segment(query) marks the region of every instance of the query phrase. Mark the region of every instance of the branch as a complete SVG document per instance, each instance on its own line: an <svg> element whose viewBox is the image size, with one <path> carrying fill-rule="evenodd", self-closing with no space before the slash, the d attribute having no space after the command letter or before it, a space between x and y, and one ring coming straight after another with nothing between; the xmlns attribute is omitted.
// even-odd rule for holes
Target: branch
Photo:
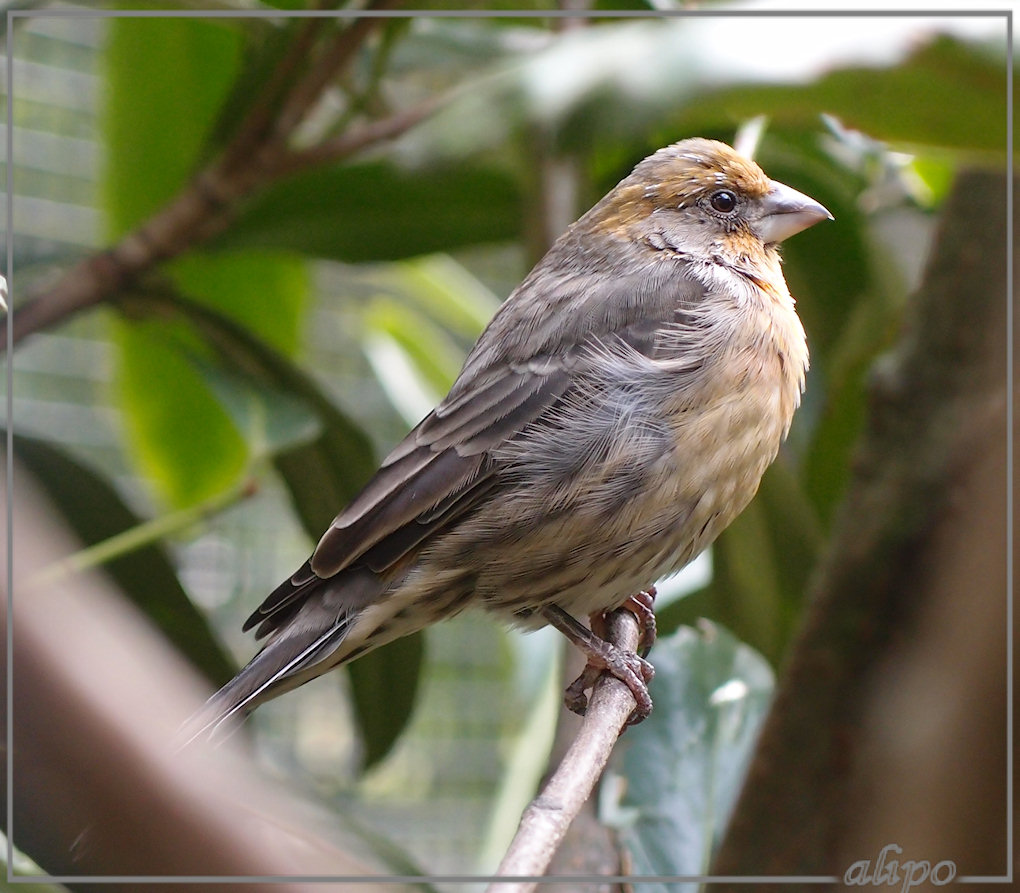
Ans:
<svg viewBox="0 0 1020 893"><path fill-rule="evenodd" d="M247 118L223 154L203 170L174 199L109 249L89 256L73 266L51 287L28 298L0 328L0 345L6 345L6 325L14 324L14 342L107 300L155 266L216 235L228 226L243 198L283 177L323 162L340 160L368 147L399 136L433 112L439 102L428 102L365 125L360 129L308 150L292 151L287 147L291 136L332 78L347 64L371 32L384 19L365 16L342 30L309 71L279 103L280 117L267 123L271 104L260 103ZM295 40L305 48L315 32L304 29ZM394 6L399 0L376 0L372 9ZM295 64L291 53L281 62L289 71Z"/></svg>
<svg viewBox="0 0 1020 893"><path fill-rule="evenodd" d="M12 659L13 725L7 729L7 710L0 711L0 732L12 740L12 774L0 773L0 796L9 797L11 824L5 811L0 824L10 840L50 874L74 876L220 876L241 878L228 889L317 893L325 888L301 877L321 875L377 876L393 870L373 854L370 845L338 828L335 817L281 787L265 782L241 734L214 747L197 746L177 752L170 745L182 719L198 708L208 689L176 652L101 574L84 573L65 578L57 585L32 587L26 579L74 551L76 547L28 474L18 467L13 492L0 483L0 496L13 500L17 519L12 536L18 559L13 565L13 629L5 630L6 618L0 616L0 660ZM162 893L192 888L137 878L129 889ZM278 876L281 882L270 887L243 882L247 876ZM102 889L78 879L72 889ZM6 559L0 554L0 579L7 579ZM408 887L391 883L383 888L393 893ZM13 650L6 654L8 631Z"/></svg>
<svg viewBox="0 0 1020 893"><path fill-rule="evenodd" d="M873 373L870 415L858 452L854 476L810 599L806 621L785 669L727 833L712 868L712 875L842 875L847 868L846 833L866 810L850 803L868 769L866 717L876 723L869 743L880 750L907 721L902 710L881 712L880 701L904 666L909 644L917 641L934 609L947 556L966 541L964 483L978 463L1007 436L1005 429L1006 181L1000 172L962 172L946 204L923 283L908 308L901 343ZM986 650L1005 645L1005 588L977 584L1005 569L1005 534L991 524L968 559L973 566L969 581L951 599L967 602L967 624L988 613L996 617L1001 639L980 646ZM915 794L931 789L931 779L918 775L920 750L902 765L914 775L903 799L914 806L914 826L930 825L939 810L925 807ZM922 726L937 729L948 706L948 689L929 676ZM973 795L966 810L951 809L945 820L972 823L988 806ZM944 851L903 854L903 859L945 859L951 855ZM886 841L902 845L912 827L908 824ZM857 852L851 859L877 858L878 852ZM972 693L960 715L976 709ZM949 740L938 735L934 747L948 747Z"/></svg>
<svg viewBox="0 0 1020 893"><path fill-rule="evenodd" d="M418 105L401 110L388 117L375 120L308 148L290 152L280 160L274 169L274 175L281 177L317 166L336 162L357 154L367 148L400 136L437 111L444 102L446 97L438 97L423 101Z"/></svg>
<svg viewBox="0 0 1020 893"><path fill-rule="evenodd" d="M276 141L283 145L319 98L325 88L350 61L372 31L387 19L364 16L356 19L336 35L334 39L303 80L297 84L285 101L274 123ZM399 5L400 0L373 0L367 5L366 10L385 10Z"/></svg>
<svg viewBox="0 0 1020 893"><path fill-rule="evenodd" d="M535 877L544 874L572 822L591 793L607 762L612 749L635 706L633 695L623 682L604 674L596 684L587 711L576 738L559 766L538 796L525 811L517 832L496 873L496 877L517 878ZM623 650L633 651L638 647L640 636L637 620L629 610L618 610L608 617L607 640ZM493 882L489 889L493 893L529 893L536 887L536 881Z"/></svg>

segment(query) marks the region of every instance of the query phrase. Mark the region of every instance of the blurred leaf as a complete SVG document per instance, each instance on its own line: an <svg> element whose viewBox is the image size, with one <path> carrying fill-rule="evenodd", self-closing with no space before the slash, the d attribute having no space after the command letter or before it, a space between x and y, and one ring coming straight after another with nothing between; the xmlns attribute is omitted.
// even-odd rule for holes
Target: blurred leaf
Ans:
<svg viewBox="0 0 1020 893"><path fill-rule="evenodd" d="M172 197L193 172L199 152L225 96L238 71L242 47L239 32L222 21L205 18L113 17L107 20L106 48L101 57L106 65L103 129L106 158L102 191L110 236L116 237L146 218ZM167 80L171 78L173 89L168 89Z"/></svg>
<svg viewBox="0 0 1020 893"><path fill-rule="evenodd" d="M183 341L201 349L184 324L162 321L130 325L115 319L112 338L117 347L114 388L122 414L124 428L134 460L172 506L193 504L229 487L240 478L248 466L248 451L244 440L194 364L176 345Z"/></svg>
<svg viewBox="0 0 1020 893"><path fill-rule="evenodd" d="M203 343L212 347L230 375L219 370L211 377L224 376L238 392L242 406L252 401L271 417L283 412L285 418L268 423L267 427L287 429L286 418L302 420L301 431L312 434L310 439L287 448L272 457L289 490L296 512L311 540L316 541L342 507L348 503L376 469L371 443L361 430L339 411L303 371L234 321L203 305L172 294L151 292L135 294L124 303L131 312L185 317L202 335ZM348 667L353 683L355 716L365 749L366 769L384 757L408 722L414 706L423 655L422 637L418 634L397 641L369 653ZM310 415L319 424L313 429L306 425Z"/></svg>
<svg viewBox="0 0 1020 893"><path fill-rule="evenodd" d="M120 556L103 566L124 594L146 615L214 685L222 685L237 672L233 662L221 648L202 615L194 606L181 586L165 550L153 544ZM128 508L108 482L95 472L43 441L15 434L15 455L43 487L79 540L87 547L142 524L141 519Z"/></svg>
<svg viewBox="0 0 1020 893"><path fill-rule="evenodd" d="M719 537L713 546L713 578L705 589L677 601L661 612L659 619L663 630L669 630L704 617L733 629L735 634L766 656L775 667L779 664L796 625L807 583L824 542L822 526L796 477L784 462L778 460L766 472L756 497Z"/></svg>
<svg viewBox="0 0 1020 893"><path fill-rule="evenodd" d="M498 308L500 302L490 291L448 255L428 255L389 264L369 274L370 283L376 284L382 294L370 300L364 316L363 349L391 402L409 424L414 424L431 410L451 385L459 371L470 346Z"/></svg>
<svg viewBox="0 0 1020 893"><path fill-rule="evenodd" d="M823 521L828 524L849 480L852 454L863 426L867 408L866 386L868 373L878 355L890 345L895 335L901 307L890 304L884 289L877 289L859 301L829 354L829 374L825 390L825 400L810 443L803 457L803 486Z"/></svg>
<svg viewBox="0 0 1020 893"><path fill-rule="evenodd" d="M795 125L817 117L821 111L836 115L849 125L882 140L916 146L924 145L970 152L989 152L1006 157L1006 59L984 47L970 45L948 36L938 36L894 66L848 66L835 70L807 84L796 86L743 85L738 88L711 94L698 106L703 113L717 115L721 109L738 119L762 113L769 115L776 126Z"/></svg>
<svg viewBox="0 0 1020 893"><path fill-rule="evenodd" d="M306 439L274 455L274 460L290 490L298 513L310 537L316 541L339 510L359 490L376 468L372 447L366 435L324 395L319 387L306 373L243 326L215 310L173 293L151 291L133 293L121 303L128 312L145 317L158 316L161 331L186 319L201 336L200 344L214 351L209 360L200 363L195 360L196 352L182 351L179 356L191 356L191 368L206 368L213 356L223 366L213 377L232 382L242 396L240 402L261 401L260 411L268 419L281 412L282 417L267 423L267 428L283 432L269 446L287 443L288 423L300 423L297 433ZM309 422L309 413L318 423L314 427Z"/></svg>
<svg viewBox="0 0 1020 893"><path fill-rule="evenodd" d="M116 383L134 455L170 504L179 506L202 500L236 482L248 465L253 450L266 444L247 442L246 437L267 433L262 427L246 428L243 422L254 422L250 414L232 417L228 409L239 410L241 403L223 401L225 377L208 377L209 366L197 360L209 352L202 342L210 333L199 328L200 339L179 324L159 322L117 326L118 361ZM294 258L191 255L174 263L175 278L187 290L222 314L238 319L279 349L294 350L299 324L307 293L307 274L303 262ZM258 405L267 408L274 391L259 395ZM275 438L278 443L287 437L282 426L277 426ZM242 362L237 366L242 375L249 371ZM255 340L249 337L245 345L250 351Z"/></svg>
<svg viewBox="0 0 1020 893"><path fill-rule="evenodd" d="M365 655L347 666L352 682L353 705L364 748L362 766L363 771L371 768L386 756L410 719L415 703L424 655L424 634L420 631L412 635L401 638Z"/></svg>
<svg viewBox="0 0 1020 893"><path fill-rule="evenodd" d="M600 812L603 820L618 831L620 841L631 857L631 872L636 876L703 875L731 811L774 687L774 677L765 659L724 629L704 622L697 630L684 626L668 638L659 640L651 651L657 674L649 687L656 706L647 720L630 730L617 746L601 788ZM677 885L642 884L642 889L676 893Z"/></svg>
<svg viewBox="0 0 1020 893"><path fill-rule="evenodd" d="M222 101L239 69L242 46L241 31L211 19L112 18L109 25L104 132L107 159L102 190L109 229L116 236L138 223L173 196L190 175ZM115 390L118 394L133 455L168 503L177 506L196 503L236 482L248 464L249 447L198 368L179 352L182 345L191 345L192 358L201 354L201 346L181 327L118 325L114 333L118 349ZM181 288L251 326L279 348L294 350L307 291L307 278L301 260L279 256L191 256L176 260L172 273ZM174 90L166 87L167 72L173 72Z"/></svg>
<svg viewBox="0 0 1020 893"><path fill-rule="evenodd" d="M927 206L937 207L941 205L948 194L954 180L956 168L943 157L921 157L913 159L910 166L912 171L921 181L929 192Z"/></svg>
<svg viewBox="0 0 1020 893"><path fill-rule="evenodd" d="M500 306L500 299L464 267L446 254L435 254L407 260L392 266L390 272L412 300L419 304L436 322L474 342Z"/></svg>
<svg viewBox="0 0 1020 893"><path fill-rule="evenodd" d="M512 239L520 233L522 213L519 190L513 176L494 169L465 163L454 169L401 170L381 161L309 171L276 183L247 203L234 224L211 243L213 248L287 248L306 254L349 262L402 259L463 246Z"/></svg>
<svg viewBox="0 0 1020 893"><path fill-rule="evenodd" d="M321 425L317 416L303 400L273 386L255 383L250 378L196 353L188 358L201 374L203 380L244 438L253 457L276 454L296 445L305 443L315 438L321 432Z"/></svg>
<svg viewBox="0 0 1020 893"><path fill-rule="evenodd" d="M392 300L377 298L370 303L365 313L366 347L370 346L373 340L383 337L389 340L393 347L403 352L416 377L422 380L435 395L441 396L450 388L463 363L465 353L452 340L445 329L441 328L413 308L403 306Z"/></svg>
<svg viewBox="0 0 1020 893"><path fill-rule="evenodd" d="M764 113L783 128L815 126L821 113L828 112L881 139L970 151L1005 153L1005 32L996 50L941 36L918 48L918 30L908 21L833 28L829 19L804 20L800 24L796 54L762 54L761 45L790 43L790 21L779 19L702 17L604 23L573 31L545 46L497 62L488 76L478 78L451 103L401 142L400 155L419 161L464 157L508 143L514 134L528 135L535 128L554 134L559 152L587 154L597 147L630 146L634 155L682 137L731 131L740 122ZM916 114L902 115L903 108L917 109Z"/></svg>
<svg viewBox="0 0 1020 893"><path fill-rule="evenodd" d="M305 259L283 252L191 253L173 262L171 273L179 289L190 298L239 323L275 350L291 356L298 349L305 310L309 303L309 273Z"/></svg>

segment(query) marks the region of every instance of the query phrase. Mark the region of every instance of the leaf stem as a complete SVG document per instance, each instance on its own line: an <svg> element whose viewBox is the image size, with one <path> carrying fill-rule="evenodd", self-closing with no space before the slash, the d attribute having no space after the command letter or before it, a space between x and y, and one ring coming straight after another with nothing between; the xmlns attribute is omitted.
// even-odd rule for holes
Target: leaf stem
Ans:
<svg viewBox="0 0 1020 893"><path fill-rule="evenodd" d="M44 567L30 577L26 583L33 587L63 582L69 577L101 566L186 529L255 494L258 490L258 483L252 476L204 501L136 525Z"/></svg>

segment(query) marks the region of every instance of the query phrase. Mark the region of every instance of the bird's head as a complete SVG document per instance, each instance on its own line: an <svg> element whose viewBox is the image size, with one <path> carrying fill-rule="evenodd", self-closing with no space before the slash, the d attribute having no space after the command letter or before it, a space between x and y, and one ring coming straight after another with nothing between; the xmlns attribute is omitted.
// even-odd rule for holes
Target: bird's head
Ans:
<svg viewBox="0 0 1020 893"><path fill-rule="evenodd" d="M741 257L772 246L832 215L818 201L768 177L756 163L724 143L700 138L673 143L645 159L591 212L593 226L649 245L689 255L725 253Z"/></svg>

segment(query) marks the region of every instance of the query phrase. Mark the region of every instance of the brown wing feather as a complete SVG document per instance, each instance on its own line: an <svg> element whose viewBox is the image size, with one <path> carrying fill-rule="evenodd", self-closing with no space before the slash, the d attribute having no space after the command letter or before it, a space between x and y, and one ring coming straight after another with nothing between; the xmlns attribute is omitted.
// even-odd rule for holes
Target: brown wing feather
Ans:
<svg viewBox="0 0 1020 893"><path fill-rule="evenodd" d="M483 461L485 452L515 434L523 421L533 418L560 396L570 383L569 375L561 367L544 376L508 371L506 377L518 379L512 389L505 384L481 389L474 399L462 400L455 411L444 416L432 413L405 439L418 445L382 469L359 496L337 517L316 548L310 567L321 577L330 577L412 522L426 529L407 538L409 543L417 543L443 522L444 511L425 524L419 519L453 496L455 501L477 496L479 476L493 473L490 464Z"/></svg>
<svg viewBox="0 0 1020 893"><path fill-rule="evenodd" d="M332 577L355 564L364 564L377 573L384 573L433 533L462 515L495 484L492 464L485 451L511 437L523 423L539 414L569 386L569 375L560 368L545 376L508 370L505 379L493 380L474 394L460 398L453 412L433 412L406 437L352 503L340 514L322 538L310 560L272 592L244 624L245 631L257 625L260 638L286 622L297 607L316 592L323 579Z"/></svg>

